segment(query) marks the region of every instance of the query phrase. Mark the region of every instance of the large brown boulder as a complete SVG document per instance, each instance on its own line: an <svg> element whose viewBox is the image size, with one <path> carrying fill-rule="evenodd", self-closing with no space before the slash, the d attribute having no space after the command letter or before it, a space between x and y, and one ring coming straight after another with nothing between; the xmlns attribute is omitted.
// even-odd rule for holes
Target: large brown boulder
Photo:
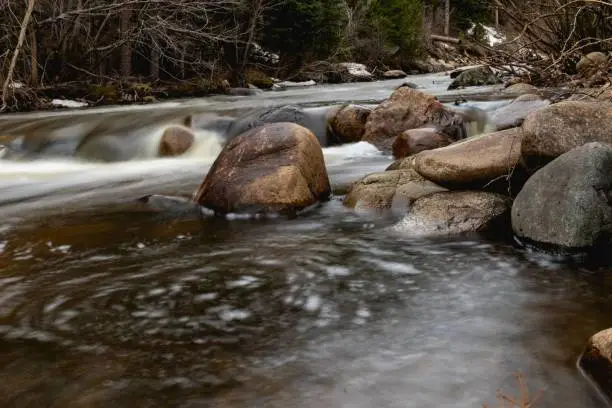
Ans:
<svg viewBox="0 0 612 408"><path fill-rule="evenodd" d="M590 376L597 385L601 392L603 392L608 398L612 398L612 328L598 332L589 339L586 349L579 359L579 364L586 374Z"/></svg>
<svg viewBox="0 0 612 408"><path fill-rule="evenodd" d="M412 235L450 235L471 232L478 232L499 227L504 229L507 224L509 211L511 202L509 198L494 193L478 191L451 191L432 194L418 199L411 204L409 213L397 224L392 229Z"/></svg>
<svg viewBox="0 0 612 408"><path fill-rule="evenodd" d="M192 130L184 126L174 125L166 128L163 133L159 145L159 156L164 157L178 156L186 152L194 143L195 137Z"/></svg>
<svg viewBox="0 0 612 408"><path fill-rule="evenodd" d="M333 136L335 140L341 143L353 143L361 141L365 130L365 126L370 113L371 109L367 107L356 105L345 105L329 111L328 123Z"/></svg>
<svg viewBox="0 0 612 408"><path fill-rule="evenodd" d="M468 186L481 187L501 177L510 175L516 167L520 159L521 145L521 134L516 128L470 138L439 149L421 152L414 157L413 165L415 170L424 177L440 185L456 187L463 187Z"/></svg>
<svg viewBox="0 0 612 408"><path fill-rule="evenodd" d="M419 153L423 151L435 149L446 146L452 143L452 141L448 136L441 134L434 128L422 128L416 129L407 130L397 137L392 147L393 151L393 156L396 158L402 158Z"/></svg>
<svg viewBox="0 0 612 408"><path fill-rule="evenodd" d="M367 121L364 135L362 139L374 145L385 152L390 152L395 138L407 130L428 126L434 127L447 136L452 140L458 140L465 137L465 127L463 118L446 108L434 97L408 87L403 86L394 91L390 98L375 108L370 114Z"/></svg>
<svg viewBox="0 0 612 408"><path fill-rule="evenodd" d="M394 208L405 210L410 203L420 197L437 192L447 190L425 179L413 170L409 169L407 170L396 170L370 174L357 182L353 186L345 198L344 203L347 206L359 210L378 210Z"/></svg>
<svg viewBox="0 0 612 408"><path fill-rule="evenodd" d="M568 101L558 103L538 110L528 115L522 126L523 138L521 149L523 159L528 167L538 168L555 158L575 148L590 142L612 143L612 104L607 103L595 102Z"/></svg>
<svg viewBox="0 0 612 408"><path fill-rule="evenodd" d="M274 123L252 129L232 139L225 147L218 157L201 185L194 195L194 201L219 213L257 213L274 212L291 213L329 198L331 189L321 147L316 137L308 129L293 123Z"/></svg>

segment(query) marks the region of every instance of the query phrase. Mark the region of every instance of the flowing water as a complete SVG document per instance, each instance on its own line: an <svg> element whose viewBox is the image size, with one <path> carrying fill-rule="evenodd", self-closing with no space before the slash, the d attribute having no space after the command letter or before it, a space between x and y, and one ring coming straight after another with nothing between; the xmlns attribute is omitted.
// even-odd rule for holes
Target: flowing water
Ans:
<svg viewBox="0 0 612 408"><path fill-rule="evenodd" d="M562 262L549 256L521 249L501 238L472 235L448 239L416 239L389 228L398 220L392 216L357 214L341 206L341 196L295 219L214 218L188 212L156 212L135 200L150 193L188 196L198 186L222 144L213 134L199 132L199 147L182 158L138 160L105 164L41 156L29 161L0 161L0 371L0 407L292 407L307 408L478 407L494 401L498 387L515 396L518 388L512 374L520 369L531 392L544 391L537 407L596 407L607 406L575 366L588 336L612 325L612 306L606 268ZM2 131L39 120L55 132L70 124L73 130L97 120L110 122L116 131L151 123L169 112L236 112L255 106L291 103L312 105L343 101L374 103L388 96L398 81L292 90L242 98L221 97L163 104L147 108L133 107L10 116L0 122ZM337 190L367 173L382 170L392 161L367 143L323 149L330 177ZM443 96L448 79L438 75L409 78L428 91ZM481 102L489 110L506 102Z"/></svg>

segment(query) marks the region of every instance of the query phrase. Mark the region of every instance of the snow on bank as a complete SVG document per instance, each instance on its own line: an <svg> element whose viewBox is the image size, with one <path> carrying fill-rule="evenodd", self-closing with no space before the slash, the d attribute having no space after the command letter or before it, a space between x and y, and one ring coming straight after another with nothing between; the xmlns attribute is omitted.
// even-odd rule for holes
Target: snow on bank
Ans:
<svg viewBox="0 0 612 408"><path fill-rule="evenodd" d="M76 108L88 106L88 104L84 102L80 102L72 100L54 99L51 102L52 105L57 106L71 108Z"/></svg>
<svg viewBox="0 0 612 408"><path fill-rule="evenodd" d="M485 31L485 40L490 46L494 46L502 43L506 41L506 36L494 28L486 25L482 25ZM473 35L476 24L472 24L471 28L467 32L468 34Z"/></svg>

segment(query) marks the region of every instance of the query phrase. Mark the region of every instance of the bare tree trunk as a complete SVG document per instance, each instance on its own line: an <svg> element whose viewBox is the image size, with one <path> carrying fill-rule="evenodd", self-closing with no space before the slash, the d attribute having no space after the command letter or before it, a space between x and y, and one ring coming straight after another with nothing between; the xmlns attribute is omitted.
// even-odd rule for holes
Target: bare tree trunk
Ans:
<svg viewBox="0 0 612 408"><path fill-rule="evenodd" d="M445 36L449 36L450 30L450 0L445 0L445 15L444 30L444 34Z"/></svg>
<svg viewBox="0 0 612 408"><path fill-rule="evenodd" d="M499 29L499 8L496 6L494 9L494 13L495 25L496 29Z"/></svg>
<svg viewBox="0 0 612 408"><path fill-rule="evenodd" d="M9 85L11 84L14 70L21 49L23 45L26 34L27 29L32 12L35 4L35 0L28 0L27 8L22 22L17 44L14 50L13 54L4 83L2 89L2 93L1 100L2 104L0 107L0 112L6 110L7 106L7 102L6 102L8 91Z"/></svg>
<svg viewBox="0 0 612 408"><path fill-rule="evenodd" d="M30 85L34 87L37 86L39 77L38 72L37 41L36 32L36 28L32 27L30 30L30 47L31 67Z"/></svg>
<svg viewBox="0 0 612 408"><path fill-rule="evenodd" d="M131 9L128 5L121 11L120 22L120 28L121 36L123 43L121 47L121 60L120 67L121 75L125 78L131 76L132 66L132 49L131 42L127 39L128 35L131 13Z"/></svg>
<svg viewBox="0 0 612 408"><path fill-rule="evenodd" d="M159 65L161 54L160 56L160 51L156 44L153 44L151 51L150 60L151 58L150 65L150 76L155 80L159 79Z"/></svg>

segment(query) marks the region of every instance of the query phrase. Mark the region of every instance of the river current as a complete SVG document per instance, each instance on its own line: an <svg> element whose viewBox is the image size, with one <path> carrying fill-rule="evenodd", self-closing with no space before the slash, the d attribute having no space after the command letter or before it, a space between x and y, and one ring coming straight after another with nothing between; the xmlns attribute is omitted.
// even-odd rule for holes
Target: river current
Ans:
<svg viewBox="0 0 612 408"><path fill-rule="evenodd" d="M145 407L422 408L494 406L497 388L513 396L519 392L513 374L520 370L531 393L543 392L536 407L591 408L607 406L575 364L589 336L612 325L611 281L604 266L571 263L517 246L511 239L477 235L431 239L410 237L392 228L398 215L358 214L342 206L341 195L295 219L214 218L192 213L153 211L136 200L146 194L191 195L222 147L212 134L200 132L201 147L186 157L102 164L41 156L27 161L0 160L0 407ZM162 104L141 114L138 107L101 108L98 115L137 115L140 125L165 107L237 112L256 106L285 103L311 105L345 101L373 104L388 96L398 81L316 87L245 97L220 97ZM392 161L366 142L323 149L332 185L338 191L367 173L384 170ZM434 75L408 78L429 92L444 96L449 77ZM76 122L82 113L64 112L20 115L18 120L65 116ZM473 102L488 110L503 105L504 101ZM10 121L0 117L0 127L10 130Z"/></svg>

